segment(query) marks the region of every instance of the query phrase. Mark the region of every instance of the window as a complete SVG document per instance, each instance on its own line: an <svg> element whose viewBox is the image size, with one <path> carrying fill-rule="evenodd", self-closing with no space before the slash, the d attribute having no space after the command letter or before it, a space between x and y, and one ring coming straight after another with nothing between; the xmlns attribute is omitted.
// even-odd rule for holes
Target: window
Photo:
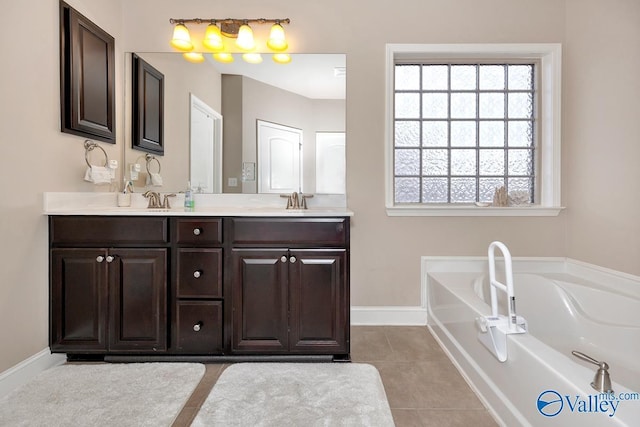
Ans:
<svg viewBox="0 0 640 427"><path fill-rule="evenodd" d="M559 153L560 51L558 45L387 45L387 52L387 212L391 215L556 215L559 210ZM525 208L484 209L476 207L475 202L492 202L496 189L502 187Z"/></svg>

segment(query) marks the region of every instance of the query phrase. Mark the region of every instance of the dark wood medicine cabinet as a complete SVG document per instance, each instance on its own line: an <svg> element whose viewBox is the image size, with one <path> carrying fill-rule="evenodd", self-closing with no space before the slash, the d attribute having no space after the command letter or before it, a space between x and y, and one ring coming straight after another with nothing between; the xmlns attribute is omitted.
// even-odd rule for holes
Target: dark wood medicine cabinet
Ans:
<svg viewBox="0 0 640 427"><path fill-rule="evenodd" d="M114 38L70 6L60 0L60 75L61 97L61 132L68 133L115 144L115 67Z"/></svg>

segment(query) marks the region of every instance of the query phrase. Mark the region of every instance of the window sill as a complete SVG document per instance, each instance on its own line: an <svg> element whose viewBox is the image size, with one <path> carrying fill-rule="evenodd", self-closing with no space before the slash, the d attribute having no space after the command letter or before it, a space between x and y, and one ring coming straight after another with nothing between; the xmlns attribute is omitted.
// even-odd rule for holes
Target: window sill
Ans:
<svg viewBox="0 0 640 427"><path fill-rule="evenodd" d="M481 207L470 205L455 206L447 205L427 205L423 206L400 206L386 207L387 216L409 216L413 217L424 216L433 216L450 217L454 216L497 217L507 217L558 216L560 212L565 207L545 207L541 206L519 207Z"/></svg>

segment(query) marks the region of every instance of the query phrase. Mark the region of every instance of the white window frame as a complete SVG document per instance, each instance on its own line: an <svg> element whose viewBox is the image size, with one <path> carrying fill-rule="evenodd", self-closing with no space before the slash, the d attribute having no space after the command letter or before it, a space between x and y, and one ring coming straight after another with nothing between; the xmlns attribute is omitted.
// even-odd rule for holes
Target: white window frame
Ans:
<svg viewBox="0 0 640 427"><path fill-rule="evenodd" d="M557 216L561 210L561 102L561 44L386 44L385 118L385 202L387 215L392 216ZM479 207L474 204L467 205L451 204L428 204L402 205L394 203L394 72L396 59L436 60L457 59L538 60L540 64L540 99L539 103L540 115L540 131L537 149L540 153L540 166L537 171L539 202L532 206L522 207Z"/></svg>

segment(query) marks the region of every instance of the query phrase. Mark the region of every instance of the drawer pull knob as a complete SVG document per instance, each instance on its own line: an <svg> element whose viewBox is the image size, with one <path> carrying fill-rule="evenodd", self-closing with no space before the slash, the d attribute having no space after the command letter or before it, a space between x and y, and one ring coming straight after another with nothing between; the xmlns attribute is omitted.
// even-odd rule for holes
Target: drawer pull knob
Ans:
<svg viewBox="0 0 640 427"><path fill-rule="evenodd" d="M195 332L199 332L201 330L203 323L201 322L196 323L193 327L193 329Z"/></svg>
<svg viewBox="0 0 640 427"><path fill-rule="evenodd" d="M104 257L100 255L101 256L98 256L97 255L96 260L98 263L102 263L104 261Z"/></svg>
<svg viewBox="0 0 640 427"><path fill-rule="evenodd" d="M203 231L199 228L194 228L193 233L194 235L199 236L202 232Z"/></svg>
<svg viewBox="0 0 640 427"><path fill-rule="evenodd" d="M106 261L109 263L113 262L114 258L115 257L110 255L106 257Z"/></svg>
<svg viewBox="0 0 640 427"><path fill-rule="evenodd" d="M281 260L282 263L285 263L287 261L287 257L283 255L280 260Z"/></svg>
<svg viewBox="0 0 640 427"><path fill-rule="evenodd" d="M196 279L201 277L202 273L200 270L195 270L193 274L194 278L196 278Z"/></svg>
<svg viewBox="0 0 640 427"><path fill-rule="evenodd" d="M294 263L296 262L296 258L295 256L291 256L289 259L290 263Z"/></svg>

